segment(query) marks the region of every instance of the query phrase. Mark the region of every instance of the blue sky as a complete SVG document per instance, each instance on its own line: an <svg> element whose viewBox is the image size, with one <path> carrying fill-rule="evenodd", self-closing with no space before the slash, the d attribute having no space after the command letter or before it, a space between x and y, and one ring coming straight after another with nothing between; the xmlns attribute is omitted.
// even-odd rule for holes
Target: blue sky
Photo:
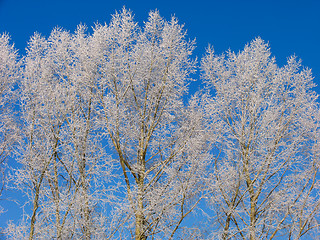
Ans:
<svg viewBox="0 0 320 240"><path fill-rule="evenodd" d="M235 51L241 50L247 42L258 36L270 43L271 50L280 65L284 64L289 55L295 54L303 60L303 65L313 69L316 82L320 83L320 68L318 58L320 54L320 1L314 0L295 1L273 0L200 0L195 1L169 0L140 1L136 0L92 0L88 1L78 0L57 0L53 1L41 0L0 0L0 32L8 32L22 54L29 38L34 32L39 32L46 36L57 25L73 32L79 23L85 23L88 27L92 26L97 22L101 23L110 21L111 14L125 6L133 11L136 20L141 23L146 20L149 10L159 9L161 15L168 19L174 14L182 24L184 23L188 33L188 38L197 38L197 48L194 55L201 57L204 53L208 43L213 45L217 53L221 53L229 48Z"/></svg>
<svg viewBox="0 0 320 240"><path fill-rule="evenodd" d="M302 59L303 65L312 68L316 84L320 85L320 1L314 0L295 1L253 0L199 0L195 1L169 0L140 1L136 0L92 0L88 1L76 0L57 0L53 1L41 0L0 0L0 33L5 32L9 33L16 47L22 55L29 39L35 31L48 36L54 27L59 26L70 31L74 31L79 23L85 23L89 28L97 22L109 22L112 14L117 10L121 10L124 5L133 11L135 18L140 24L146 20L150 10L158 9L161 15L168 20L173 14L184 24L190 39L196 38L197 46L194 56L201 58L208 44L212 44L215 49L216 53L221 53L229 49L237 51L243 48L246 43L259 36L270 44L271 50L279 65L283 65L288 57L293 54ZM8 212L8 214L0 216L0 225L6 220L11 218L12 212ZM320 86L315 89L320 94Z"/></svg>

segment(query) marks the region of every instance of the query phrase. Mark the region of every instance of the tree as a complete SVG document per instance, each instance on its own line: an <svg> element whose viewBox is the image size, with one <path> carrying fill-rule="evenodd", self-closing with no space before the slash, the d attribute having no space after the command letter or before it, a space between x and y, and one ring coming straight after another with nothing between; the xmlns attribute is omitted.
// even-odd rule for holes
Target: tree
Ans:
<svg viewBox="0 0 320 240"><path fill-rule="evenodd" d="M81 75L82 69L86 55L83 50L86 46L83 28L81 25L74 35L60 29L53 30L48 40L36 33L31 39L24 64L23 78L21 88L21 97L24 126L24 140L22 144L23 152L19 161L23 166L16 170L14 178L16 185L27 194L31 211L26 210L26 214L20 226L11 225L8 230L10 235L15 238L44 239L52 238L63 239L81 238L86 239L97 237L103 238L106 217L95 210L103 205L100 198L102 193L104 194L104 201L108 201L108 192L104 184L109 181L108 176L112 170L112 160L103 163L101 159L106 159L105 154L99 143L101 136L97 134L96 115L96 102L87 78Z"/></svg>
<svg viewBox="0 0 320 240"><path fill-rule="evenodd" d="M17 122L15 116L16 113L14 109L16 102L16 93L15 89L16 87L19 74L19 64L17 60L18 55L13 45L10 44L10 37L6 34L1 34L0 37L0 200L2 197L2 193L4 189L6 180L6 175L5 177L6 169L6 161L9 155L12 155L14 146L18 139L18 131ZM0 213L2 212L1 205L0 207Z"/></svg>
<svg viewBox="0 0 320 240"><path fill-rule="evenodd" d="M195 107L197 100L193 100L189 108L184 105L183 98L187 92L188 75L194 71L195 62L189 59L195 44L185 40L185 33L174 17L168 22L162 19L158 12L150 12L148 20L141 30L134 21L131 13L125 9L119 14L115 14L110 24L96 27L92 39L94 47L92 58L96 61L97 71L100 75L96 92L100 99L101 124L112 148L116 153L120 164L126 189L125 201L129 204L133 216L134 230L133 237L138 240L147 239L148 236L171 239L178 230L183 219L195 208L202 197L202 187L201 174L207 166L205 137L201 133L201 113Z"/></svg>
<svg viewBox="0 0 320 240"><path fill-rule="evenodd" d="M294 57L290 57L286 65L280 68L276 64L266 43L258 37L245 47L243 51L236 53L230 51L217 57L210 46L202 62L202 67L208 87L214 90L214 96L208 100L207 107L214 127L213 132L219 132L221 138L214 143L216 155L215 171L212 175L212 187L215 192L211 199L211 203L217 212L216 219L219 224L215 233L222 239L272 239L278 236L285 236L289 239L299 239L306 234L318 231L319 209L320 205L319 190L319 107L317 101L317 95L310 89L314 86L310 69L301 69L301 63Z"/></svg>

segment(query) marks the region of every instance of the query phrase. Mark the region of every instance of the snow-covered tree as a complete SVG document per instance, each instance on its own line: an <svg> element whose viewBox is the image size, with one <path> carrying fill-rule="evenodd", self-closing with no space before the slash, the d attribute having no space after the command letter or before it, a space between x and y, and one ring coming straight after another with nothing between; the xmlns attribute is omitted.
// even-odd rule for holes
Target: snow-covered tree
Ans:
<svg viewBox="0 0 320 240"><path fill-rule="evenodd" d="M317 101L317 95L311 90L314 86L310 69L302 69L300 62L294 57L290 57L286 65L280 68L272 57L268 45L258 37L237 54L230 51L217 57L210 46L202 62L203 76L209 88L213 89L213 97L207 102L207 111L212 121L213 133L219 133L220 139L214 142L216 156L215 170L212 174L212 186L214 193L211 199L211 203L217 213L214 217L218 224L213 234L213 238L230 239L272 239L279 236L284 236L288 239L299 239L306 234L319 231L318 226L320 201L319 190L319 108Z"/></svg>
<svg viewBox="0 0 320 240"><path fill-rule="evenodd" d="M169 22L162 19L157 11L150 12L148 20L141 29L133 19L131 13L125 9L119 14L115 14L109 25L99 25L94 29L93 40L93 57L96 61L97 71L100 75L96 92L100 98L101 106L101 124L111 146L116 154L120 164L126 189L125 201L130 206L128 215L132 213L129 228L134 230L132 237L136 239L147 239L148 235L154 238L172 238L179 228L184 218L195 208L203 193L201 175L206 167L205 137L200 130L202 126L200 111L194 108L197 104L195 98L188 108L183 102L183 98L187 93L187 88L190 73L194 71L195 62L190 58L195 43L185 40L185 32L174 17Z"/></svg>
<svg viewBox="0 0 320 240"><path fill-rule="evenodd" d="M17 82L19 73L19 64L17 60L17 52L12 44L10 44L10 37L6 34L0 34L0 200L2 197L2 192L5 186L6 174L6 160L9 155L13 153L13 147L18 139L18 131L16 114L14 110L14 107L16 103L16 94L14 90L17 86ZM0 206L0 213L2 212L1 205Z"/></svg>
<svg viewBox="0 0 320 240"><path fill-rule="evenodd" d="M82 68L86 68L86 45L83 28L81 25L74 35L60 29L54 29L47 40L36 33L30 40L25 61L21 90L21 97L24 126L25 142L22 146L22 155L19 161L22 167L17 169L13 178L17 186L27 194L30 203L25 206L25 214L24 219L20 226L10 226L8 230L10 235L23 238L36 239L46 239L50 238L65 239L79 238L92 239L104 233L106 214L101 216L101 211L95 211L103 206L102 193L104 202L108 200L105 183L110 182L109 175L113 169L111 160L107 158L99 142L102 136L97 134L96 115L96 103L90 82L91 78L82 74ZM30 215L27 207L31 207ZM19 228L25 230L19 232Z"/></svg>

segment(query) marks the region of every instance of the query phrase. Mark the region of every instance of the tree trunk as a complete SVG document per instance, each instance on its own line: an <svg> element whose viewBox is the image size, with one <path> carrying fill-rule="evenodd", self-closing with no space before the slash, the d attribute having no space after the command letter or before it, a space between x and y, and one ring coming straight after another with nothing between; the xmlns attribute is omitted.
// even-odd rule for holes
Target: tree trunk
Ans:
<svg viewBox="0 0 320 240"><path fill-rule="evenodd" d="M143 177L139 176L138 182L138 186L137 205L138 203L136 214L136 223L135 236L135 240L146 240L147 238L145 234L145 219L144 214L143 195L144 181Z"/></svg>

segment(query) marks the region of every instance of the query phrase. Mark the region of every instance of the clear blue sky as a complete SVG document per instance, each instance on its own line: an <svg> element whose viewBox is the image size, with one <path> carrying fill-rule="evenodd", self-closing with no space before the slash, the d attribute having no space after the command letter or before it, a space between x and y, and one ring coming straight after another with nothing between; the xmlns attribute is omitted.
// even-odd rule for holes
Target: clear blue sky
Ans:
<svg viewBox="0 0 320 240"><path fill-rule="evenodd" d="M0 0L0 33L5 32L9 33L16 47L23 55L29 38L35 31L48 36L54 27L59 26L70 31L74 31L79 23L85 23L88 27L92 26L97 22L109 22L112 14L117 10L121 10L124 5L133 11L135 18L140 24L146 20L150 10L158 9L161 15L167 19L174 15L179 19L180 23L184 23L190 39L196 38L197 44L195 54L199 59L205 52L208 42L214 46L216 53L221 53L229 49L237 51L243 48L246 43L259 36L270 43L272 53L276 58L279 65L284 64L288 56L295 54L303 60L303 65L312 68L316 83L320 86L320 0L287 1L281 0L276 1L272 0L199 0L195 1L181 0L151 0L147 1L131 0L58 0L51 1L41 0ZM6 214L0 216L0 225L13 216L12 209ZM317 92L320 93L320 87L316 87Z"/></svg>
<svg viewBox="0 0 320 240"><path fill-rule="evenodd" d="M93 26L95 22L109 22L111 14L125 6L133 11L136 20L141 23L147 19L147 15L150 10L158 9L161 15L168 19L174 14L188 31L188 38L197 38L197 48L195 53L198 57L202 56L208 43L213 45L217 53L221 53L229 48L236 51L240 50L246 43L258 36L270 43L271 51L281 66L289 55L295 54L303 60L303 65L313 69L315 80L320 86L320 62L318 58L320 54L320 1L316 0L224 0L199 0L195 1L181 0L151 0L147 1L131 0L58 0L51 1L43 0L0 0L0 32L8 32L11 36L17 47L22 54L30 36L36 31L46 35L57 25L73 32L79 23L85 23L88 27Z"/></svg>

